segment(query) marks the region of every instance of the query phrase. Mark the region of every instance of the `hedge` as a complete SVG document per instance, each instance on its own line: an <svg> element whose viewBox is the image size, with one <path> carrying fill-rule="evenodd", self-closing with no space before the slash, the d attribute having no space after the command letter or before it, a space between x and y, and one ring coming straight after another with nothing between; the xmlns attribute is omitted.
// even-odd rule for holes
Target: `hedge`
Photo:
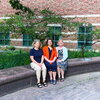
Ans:
<svg viewBox="0 0 100 100"><path fill-rule="evenodd" d="M76 58L84 58L82 56L82 52L80 51L69 51L68 56L69 54L69 59ZM100 56L100 52L89 51L85 51L84 56L84 57L88 58L89 57L96 57Z"/></svg>
<svg viewBox="0 0 100 100"><path fill-rule="evenodd" d="M26 65L30 63L29 52L21 51L20 50L18 51L14 50L16 51L8 51L1 53L0 54L0 69L4 69L18 66L25 65ZM82 58L82 56L81 51L70 51L68 52L69 58L69 59L76 58ZM98 53L92 51L88 51L84 53L86 54L83 56L88 57L95 57L100 56L100 52Z"/></svg>
<svg viewBox="0 0 100 100"><path fill-rule="evenodd" d="M17 53L12 51L11 52L7 52L3 53L0 54L0 69L3 69L17 66L26 65L30 63L29 54L30 53L24 52L17 52Z"/></svg>

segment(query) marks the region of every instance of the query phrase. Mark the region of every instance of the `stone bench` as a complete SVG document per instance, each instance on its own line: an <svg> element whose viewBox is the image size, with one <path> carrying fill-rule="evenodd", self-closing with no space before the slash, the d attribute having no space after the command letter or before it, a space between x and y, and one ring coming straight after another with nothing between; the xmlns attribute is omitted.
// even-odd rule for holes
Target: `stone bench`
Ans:
<svg viewBox="0 0 100 100"><path fill-rule="evenodd" d="M25 67L23 67L19 66L21 67L17 67L1 70L0 71L0 96L7 94L11 92L13 92L23 88L29 87L33 85L34 85L35 81L36 83L36 78L34 78L35 76L35 71L32 70Z"/></svg>
<svg viewBox="0 0 100 100"><path fill-rule="evenodd" d="M100 57L95 57L91 58L87 58L75 59L69 59L68 62L68 68L66 74L67 76L79 74L91 72L100 71Z"/></svg>
<svg viewBox="0 0 100 100"><path fill-rule="evenodd" d="M35 71L31 69L30 65L25 65L27 66L23 66L11 68L2 70L0 70L0 96L16 91L20 89L26 88L27 87L34 86L36 83L36 76ZM100 71L100 57L93 57L95 58L85 59L69 59L68 62L68 68L66 74L65 72L65 76L69 76L79 74L90 72ZM49 79L48 77L47 79Z"/></svg>

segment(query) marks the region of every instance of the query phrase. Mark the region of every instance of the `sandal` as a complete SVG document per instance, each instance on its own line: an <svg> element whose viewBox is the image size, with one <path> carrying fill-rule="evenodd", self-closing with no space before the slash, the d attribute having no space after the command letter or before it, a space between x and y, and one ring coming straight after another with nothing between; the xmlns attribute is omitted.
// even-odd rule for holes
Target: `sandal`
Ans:
<svg viewBox="0 0 100 100"><path fill-rule="evenodd" d="M58 82L62 81L61 80L61 78L58 78Z"/></svg>
<svg viewBox="0 0 100 100"><path fill-rule="evenodd" d="M43 86L46 87L48 86L46 82L43 82Z"/></svg>
<svg viewBox="0 0 100 100"><path fill-rule="evenodd" d="M64 82L64 78L63 79L62 77L61 82Z"/></svg>
<svg viewBox="0 0 100 100"><path fill-rule="evenodd" d="M39 83L37 83L37 87L42 88L42 85Z"/></svg>

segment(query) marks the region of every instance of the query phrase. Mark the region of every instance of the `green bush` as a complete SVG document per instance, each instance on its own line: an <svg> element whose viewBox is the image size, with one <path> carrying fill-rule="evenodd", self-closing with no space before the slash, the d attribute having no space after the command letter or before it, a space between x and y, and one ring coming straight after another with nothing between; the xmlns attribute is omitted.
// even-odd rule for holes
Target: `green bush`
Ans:
<svg viewBox="0 0 100 100"><path fill-rule="evenodd" d="M7 50L7 51L2 52L4 53L0 53L0 69L4 69L18 66L25 65L29 64L30 63L29 52L27 52L20 50L11 51ZM70 51L68 52L69 58L69 59L76 58L82 58L82 56L81 51ZM95 57L100 56L100 51L99 53L91 51L86 51L85 53L85 57Z"/></svg>
<svg viewBox="0 0 100 100"><path fill-rule="evenodd" d="M76 58L84 58L82 56L82 52L80 51L70 51L68 52L69 58L69 59ZM100 56L100 52L96 53L98 52L89 51L85 51L84 56L85 57L95 57Z"/></svg>
<svg viewBox="0 0 100 100"><path fill-rule="evenodd" d="M8 46L7 45L6 50L12 50L12 51L16 49L14 46Z"/></svg>
<svg viewBox="0 0 100 100"><path fill-rule="evenodd" d="M9 52L11 51L7 52L9 51L2 53L0 55L0 69L3 69L17 66L26 65L30 63L29 54L28 52L23 52L17 51L11 52L13 51Z"/></svg>

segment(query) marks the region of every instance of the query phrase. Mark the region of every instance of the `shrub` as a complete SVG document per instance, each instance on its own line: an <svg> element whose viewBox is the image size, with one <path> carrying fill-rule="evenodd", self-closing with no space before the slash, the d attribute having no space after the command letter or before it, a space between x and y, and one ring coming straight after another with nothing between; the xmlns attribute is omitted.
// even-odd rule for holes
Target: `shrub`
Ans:
<svg viewBox="0 0 100 100"><path fill-rule="evenodd" d="M0 69L3 69L17 66L26 65L30 63L29 54L28 52L24 52L16 51L12 52L10 51L8 52L8 51L0 54Z"/></svg>
<svg viewBox="0 0 100 100"><path fill-rule="evenodd" d="M12 51L7 50L7 51L0 53L0 69L4 69L18 66L25 65L29 64L30 63L29 52L24 51L20 50L16 50ZM68 51L69 59L76 58L82 58L82 56L81 51ZM100 56L100 51L99 53L91 51L86 51L85 53L85 57L95 57Z"/></svg>
<svg viewBox="0 0 100 100"><path fill-rule="evenodd" d="M12 51L16 49L14 46L8 46L7 45L6 50L12 50Z"/></svg>
<svg viewBox="0 0 100 100"><path fill-rule="evenodd" d="M69 51L69 53L68 51L69 59L74 58L84 58L82 56L82 52L80 51ZM84 56L85 57L95 57L100 56L100 52L89 51L85 51Z"/></svg>

